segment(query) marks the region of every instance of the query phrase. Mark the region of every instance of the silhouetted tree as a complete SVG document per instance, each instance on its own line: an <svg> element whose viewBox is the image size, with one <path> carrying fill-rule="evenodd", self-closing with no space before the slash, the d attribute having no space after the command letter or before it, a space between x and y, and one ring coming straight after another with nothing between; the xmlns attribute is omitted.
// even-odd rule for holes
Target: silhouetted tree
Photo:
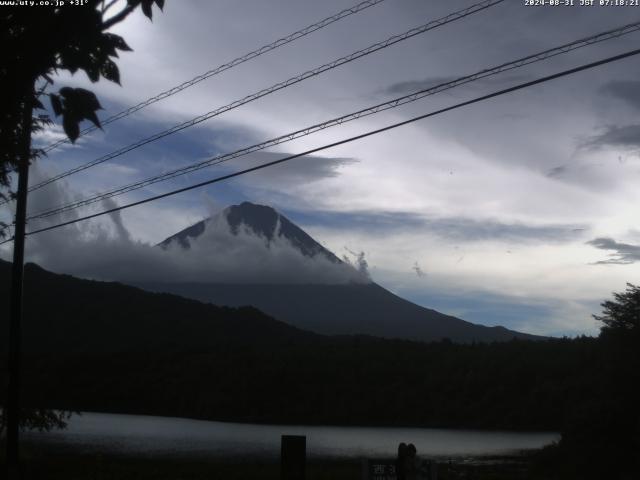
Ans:
<svg viewBox="0 0 640 480"><path fill-rule="evenodd" d="M640 402L640 287L627 283L627 291L613 294L614 298L601 304L603 311L601 315L592 316L603 324L598 342L598 358L596 370L590 375L590 385L582 387L583 393L569 413L558 448L552 454L554 459L551 463L557 476L552 478L600 478L615 479L639 478L640 466L637 459L640 448L640 414L638 408Z"/></svg>
<svg viewBox="0 0 640 480"><path fill-rule="evenodd" d="M617 449L616 456L621 458L622 471L627 471L635 479L640 472L640 461L637 456L640 451L640 412L637 407L640 403L640 287L628 282L626 292L614 293L614 299L603 303L603 314L594 318L603 323L600 338L603 350L604 395L606 404L609 408L607 416L611 421L613 438L609 438L610 443Z"/></svg>
<svg viewBox="0 0 640 480"><path fill-rule="evenodd" d="M55 428L61 429L67 427L67 420L72 416L72 411L31 408L26 408L22 410L21 421L21 427L31 430L45 431L49 431ZM6 425L4 410L0 410L0 439L3 436Z"/></svg>
<svg viewBox="0 0 640 480"><path fill-rule="evenodd" d="M601 328L601 333L606 334L612 332L619 332L629 334L637 334L640 330L640 287L627 282L627 290L622 293L614 293L614 300L606 301L600 305L603 307L603 314L599 316L595 314L593 317L604 324Z"/></svg>
<svg viewBox="0 0 640 480"><path fill-rule="evenodd" d="M102 77L120 84L120 74L114 59L118 57L118 51L131 51L123 38L107 31L124 20L139 7L150 20L154 3L162 10L165 0L129 0L125 3L114 0L85 0L82 5L75 5L71 2L62 3L58 6L6 6L0 9L0 103L2 107L0 114L0 198L5 199L15 195L10 189L9 174L42 155L42 151L31 147L31 136L52 122L47 114L34 115L34 111L44 111L43 97L48 96L55 116L61 116L65 133L73 143L79 137L81 121L86 120L101 126L96 113L101 107L96 95L87 89L63 87L55 94L48 91L54 83L53 76L62 70L74 74L81 70L95 83ZM24 409L21 425L43 429L64 425L67 413L36 409ZM0 237L5 236L6 224L0 222ZM0 414L0 432L4 427L4 414Z"/></svg>
<svg viewBox="0 0 640 480"><path fill-rule="evenodd" d="M64 87L54 94L47 91L54 82L52 76L63 69L74 74L82 69L93 83L102 78L119 83L121 78L114 58L118 57L118 52L131 50L122 37L106 31L119 23L139 7L147 17L152 18L152 7L154 3L162 10L165 0L129 0L124 4L115 1L85 0L83 5L62 4L58 7L40 6L4 7L0 9L0 83L3 87L0 91L2 110L0 114L0 198L6 198L12 194L9 190L9 173L16 170L22 158L27 155L31 161L41 155L43 151L31 148L31 135L52 122L46 114L32 115L33 110L44 111L43 96L49 96L52 109L56 116L61 116L65 133L73 143L79 136L79 124L85 119L100 127L96 113L101 107L95 95L87 89ZM122 5L120 11L113 11L117 5Z"/></svg>

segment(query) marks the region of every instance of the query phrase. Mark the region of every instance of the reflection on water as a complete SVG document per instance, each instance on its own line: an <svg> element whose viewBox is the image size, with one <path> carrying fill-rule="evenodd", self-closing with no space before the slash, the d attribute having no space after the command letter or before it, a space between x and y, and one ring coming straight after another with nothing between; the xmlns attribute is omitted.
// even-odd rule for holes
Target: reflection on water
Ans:
<svg viewBox="0 0 640 480"><path fill-rule="evenodd" d="M280 447L280 436L284 434L307 435L307 450L310 457L354 457L361 456L374 457L395 456L399 442L410 442L416 445L419 455L441 457L494 455L511 453L521 450L540 448L560 438L556 433L542 433L406 428L260 425L204 421L178 418L92 413L85 413L72 417L66 430L43 433L30 432L26 436L31 440L52 445L80 447L88 451L137 455L190 456L250 456L278 457Z"/></svg>

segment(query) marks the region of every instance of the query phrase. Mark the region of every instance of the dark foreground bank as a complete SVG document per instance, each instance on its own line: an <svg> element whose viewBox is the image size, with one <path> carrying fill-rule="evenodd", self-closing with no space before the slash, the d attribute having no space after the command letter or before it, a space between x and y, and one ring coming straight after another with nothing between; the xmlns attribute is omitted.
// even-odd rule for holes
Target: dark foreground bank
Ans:
<svg viewBox="0 0 640 480"><path fill-rule="evenodd" d="M23 457L24 480L162 480L209 480L214 479L237 480L243 479L280 480L280 465L278 461L263 459L236 459L204 458L190 459L146 457L129 457L114 455L91 454L67 449L53 450L30 443L24 446ZM438 465L438 479L443 480L471 479L482 480L541 480L547 477L536 471L533 461L536 454L523 454L518 456L442 459ZM306 480L360 480L362 476L362 459L337 460L333 459L312 459L307 462ZM0 460L4 468L4 448Z"/></svg>

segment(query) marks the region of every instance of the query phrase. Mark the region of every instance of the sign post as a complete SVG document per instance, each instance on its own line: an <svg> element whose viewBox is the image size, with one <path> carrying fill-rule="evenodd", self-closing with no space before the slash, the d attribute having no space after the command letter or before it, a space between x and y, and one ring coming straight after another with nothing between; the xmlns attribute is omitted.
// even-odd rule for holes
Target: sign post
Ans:
<svg viewBox="0 0 640 480"><path fill-rule="evenodd" d="M281 440L281 480L305 480L306 468L306 436L282 435Z"/></svg>

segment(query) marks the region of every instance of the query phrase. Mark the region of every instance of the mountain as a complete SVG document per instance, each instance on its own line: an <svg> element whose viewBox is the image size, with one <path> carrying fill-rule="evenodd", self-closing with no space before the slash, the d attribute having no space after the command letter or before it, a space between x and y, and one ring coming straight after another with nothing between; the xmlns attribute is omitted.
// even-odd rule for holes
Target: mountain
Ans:
<svg viewBox="0 0 640 480"><path fill-rule="evenodd" d="M208 225L218 224L221 219L224 225L229 227L231 233L236 236L244 229L248 230L254 235L261 237L266 240L268 246L279 237L286 240L296 249L308 257L322 256L334 263L342 263L335 255L317 242L299 227L270 207L244 202L241 204L228 207L213 218L201 221L167 238L158 245L165 249L177 243L184 249L191 249L191 242L202 235Z"/></svg>
<svg viewBox="0 0 640 480"><path fill-rule="evenodd" d="M382 337L426 341L438 341L445 338L458 342L481 341L485 342L543 338L509 330L503 327L488 327L471 323L415 304L397 296L360 274L347 281L330 283L317 281L312 275L292 282L263 282L230 283L224 282L144 282L136 285L152 291L166 292L215 304L233 306L251 305L280 320L302 329L329 335L364 334ZM318 258L329 260L329 268L344 269L348 266L291 221L271 207L244 202L227 208L214 217L197 223L164 240L159 246L165 249L181 249L186 252L199 242L207 242L207 235L215 236L218 230L226 230L235 236L251 235L262 240L258 248L269 249L276 242L288 244L289 248L312 261ZM217 251L215 255L225 255L225 251Z"/></svg>
<svg viewBox="0 0 640 480"><path fill-rule="evenodd" d="M232 308L220 307L173 295L153 293L123 284L80 279L47 271L34 264L26 264L25 271L23 337L26 353L57 352L67 354L95 354L121 352L186 352L211 351L229 344L240 346L266 342L278 344L294 341L313 341L317 336L300 330L272 318L253 308ZM9 299L11 264L0 259L0 297ZM8 314L0 324L5 332L8 327ZM3 340L0 344L0 353L8 346Z"/></svg>
<svg viewBox="0 0 640 480"><path fill-rule="evenodd" d="M593 339L500 342L490 344L422 343L362 336L327 337L304 332L273 319L252 308L234 309L218 307L166 294L155 294L117 283L85 280L52 273L32 264L26 264L21 397L25 408L50 408L68 410L187 417L222 421L338 425L371 425L506 429L557 429L588 388L600 380L594 373L601 357ZM0 296L9 298L10 264L0 261ZM6 362L8 314L0 317L0 359ZM0 367L0 398L6 398L7 370Z"/></svg>

